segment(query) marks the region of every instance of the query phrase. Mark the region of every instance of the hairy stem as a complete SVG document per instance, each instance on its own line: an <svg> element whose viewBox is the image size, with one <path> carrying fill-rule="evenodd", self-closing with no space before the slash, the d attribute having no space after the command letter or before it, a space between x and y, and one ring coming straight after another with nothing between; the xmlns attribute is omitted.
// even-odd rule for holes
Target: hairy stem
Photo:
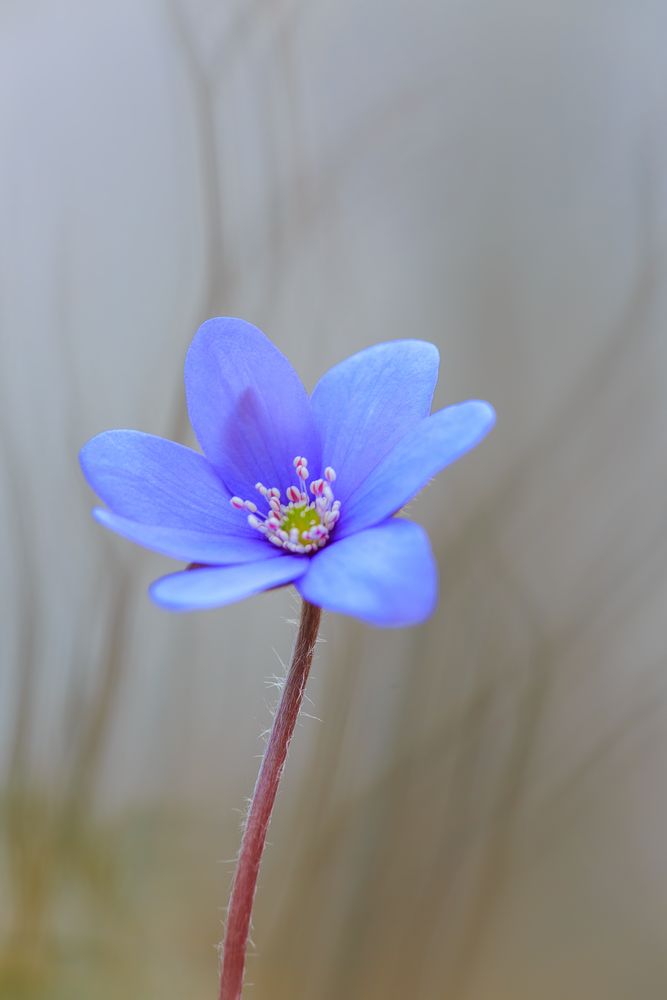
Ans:
<svg viewBox="0 0 667 1000"><path fill-rule="evenodd" d="M282 693L256 783L243 835L229 903L221 972L219 1000L239 1000L242 994L245 959L252 908L263 850L274 803L289 747L302 702L306 683L312 662L321 616L321 609L304 601L292 660Z"/></svg>

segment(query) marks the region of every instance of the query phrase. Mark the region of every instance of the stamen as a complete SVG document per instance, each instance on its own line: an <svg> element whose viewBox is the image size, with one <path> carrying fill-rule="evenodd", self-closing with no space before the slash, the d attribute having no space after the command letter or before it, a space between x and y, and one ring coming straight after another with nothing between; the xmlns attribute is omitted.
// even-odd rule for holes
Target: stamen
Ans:
<svg viewBox="0 0 667 1000"><path fill-rule="evenodd" d="M262 514L254 502L234 495L229 501L234 509L248 511L247 523L266 537L273 544L295 554L310 554L325 546L340 516L340 501L336 501L330 484L337 478L333 467L326 467L322 478L313 480L307 487L310 476L307 457L297 455L292 462L299 485L293 484L286 487L286 503L281 502L281 491L276 487L267 488L260 482L255 483L255 489L265 500L267 507L266 513ZM309 490L314 500L309 500Z"/></svg>

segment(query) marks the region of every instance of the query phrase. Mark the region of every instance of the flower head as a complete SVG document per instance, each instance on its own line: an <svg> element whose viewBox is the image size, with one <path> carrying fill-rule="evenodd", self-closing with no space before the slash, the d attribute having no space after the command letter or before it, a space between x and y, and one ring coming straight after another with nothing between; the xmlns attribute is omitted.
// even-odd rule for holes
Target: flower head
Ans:
<svg viewBox="0 0 667 1000"><path fill-rule="evenodd" d="M423 621L433 610L437 595L437 572L426 533L418 525L393 516L439 471L477 444L494 424L494 411L488 403L472 400L429 414L437 377L438 349L417 339L383 343L357 353L325 373L309 397L290 363L257 328L239 319L219 318L206 321L196 334L186 357L185 383L189 415L203 455L181 445L138 431L114 430L97 435L81 449L81 466L90 485L108 506L93 511L98 521L132 541L195 566L156 580L150 591L155 602L171 610L206 609L228 604L264 590L293 583L306 601L383 626L403 626Z"/></svg>

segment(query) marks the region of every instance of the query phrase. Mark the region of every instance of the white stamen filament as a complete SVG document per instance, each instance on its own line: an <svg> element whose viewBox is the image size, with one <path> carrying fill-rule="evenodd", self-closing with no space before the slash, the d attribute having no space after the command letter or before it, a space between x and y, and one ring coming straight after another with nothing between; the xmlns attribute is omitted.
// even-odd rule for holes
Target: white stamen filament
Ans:
<svg viewBox="0 0 667 1000"><path fill-rule="evenodd" d="M295 554L309 554L325 545L340 516L341 502L335 499L331 485L337 477L334 468L326 466L323 477L312 481L309 488L314 499L309 502L307 482L310 476L307 459L297 455L292 462L300 485L289 485L286 490L286 503L281 503L281 491L275 487L266 488L260 481L254 487L267 503L268 511L263 515L253 501L234 496L229 500L235 510L245 510L249 512L247 519L249 525L263 534L273 544ZM311 519L320 522L299 528L293 524L294 517L308 522L308 511L314 515Z"/></svg>

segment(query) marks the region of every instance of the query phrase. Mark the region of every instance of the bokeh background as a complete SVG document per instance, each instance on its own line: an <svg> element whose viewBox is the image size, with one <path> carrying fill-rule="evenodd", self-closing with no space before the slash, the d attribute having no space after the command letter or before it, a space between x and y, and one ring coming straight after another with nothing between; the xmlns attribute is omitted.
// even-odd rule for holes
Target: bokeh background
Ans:
<svg viewBox="0 0 667 1000"><path fill-rule="evenodd" d="M437 406L476 395L493 401L500 418L492 437L433 484L411 509L433 538L441 573L440 607L427 625L396 634L329 615L271 831L257 899L247 994L260 1000L657 1000L667 995L667 733L665 620L667 608L667 288L664 273L667 226L667 10L658 0L479 0L365 0L149 0L100 3L5 0L0 5L0 653L0 996L5 1000L178 1000L216 996L217 945L243 813L276 694L271 682L289 656L298 604L286 589L213 613L171 617L150 604L145 587L173 564L104 533L88 516L93 499L78 470L77 448L102 428L131 426L191 443L182 390L183 355L199 322L214 314L241 315L264 328L312 386L326 367L370 343L409 335L433 340L443 356Z"/></svg>

